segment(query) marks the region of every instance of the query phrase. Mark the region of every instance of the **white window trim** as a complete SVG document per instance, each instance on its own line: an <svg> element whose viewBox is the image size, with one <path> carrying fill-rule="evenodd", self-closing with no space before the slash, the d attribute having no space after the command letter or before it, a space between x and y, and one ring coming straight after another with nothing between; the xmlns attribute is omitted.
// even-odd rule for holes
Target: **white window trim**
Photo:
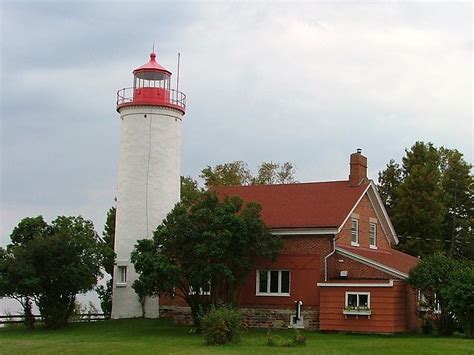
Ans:
<svg viewBox="0 0 474 355"><path fill-rule="evenodd" d="M370 310L370 292L360 292L350 291L346 291L345 294L345 307L348 307L348 300L349 294L353 294L357 295L357 307L360 307L359 302L359 295L367 295L368 297L367 306Z"/></svg>
<svg viewBox="0 0 474 355"><path fill-rule="evenodd" d="M291 292L291 271L286 269L270 269L268 270L257 270L256 273L256 296L272 296L289 297ZM270 293L272 292L265 293L267 292L260 292L260 272L262 271L266 271L267 273L267 290L271 289L270 288L270 281L271 283L270 272L273 271L278 271L278 286L279 292L275 293L276 292ZM287 293L283 293L281 292L282 280L282 271L288 271L289 273L289 292Z"/></svg>
<svg viewBox="0 0 474 355"><path fill-rule="evenodd" d="M205 296L210 296L211 294L211 286L209 282L209 289L208 291L204 291L202 287L199 288L199 293L197 293L198 295ZM192 286L190 286L189 289L189 295L195 295L196 293L196 291L194 291Z"/></svg>
<svg viewBox="0 0 474 355"><path fill-rule="evenodd" d="M377 224L372 222L370 222L369 225L369 247L372 249L378 249L377 246ZM374 244L372 244L371 236L372 226L374 227L373 232L374 230Z"/></svg>
<svg viewBox="0 0 474 355"><path fill-rule="evenodd" d="M356 218L351 218L351 245L354 246L359 246L359 220ZM356 229L355 231L356 241L353 241L353 222L356 222Z"/></svg>

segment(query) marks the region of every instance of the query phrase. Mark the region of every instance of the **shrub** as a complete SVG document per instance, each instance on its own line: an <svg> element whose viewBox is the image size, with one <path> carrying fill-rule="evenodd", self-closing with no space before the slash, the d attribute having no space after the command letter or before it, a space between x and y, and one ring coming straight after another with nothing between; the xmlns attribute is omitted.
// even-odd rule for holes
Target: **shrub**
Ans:
<svg viewBox="0 0 474 355"><path fill-rule="evenodd" d="M271 331L268 332L267 345L273 347L293 347L302 346L306 345L306 336L302 335L300 331L296 328L293 338L284 338L280 336L276 335L273 335Z"/></svg>
<svg viewBox="0 0 474 355"><path fill-rule="evenodd" d="M231 342L239 342L243 326L243 316L241 312L235 308L225 307L213 308L202 318L201 322L202 332L208 345L219 345Z"/></svg>

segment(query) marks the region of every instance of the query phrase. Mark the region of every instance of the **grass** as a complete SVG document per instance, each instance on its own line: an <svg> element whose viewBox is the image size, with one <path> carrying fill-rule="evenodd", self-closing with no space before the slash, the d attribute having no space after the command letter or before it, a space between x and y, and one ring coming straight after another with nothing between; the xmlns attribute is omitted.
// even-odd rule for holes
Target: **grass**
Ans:
<svg viewBox="0 0 474 355"><path fill-rule="evenodd" d="M54 331L43 329L29 331L24 328L0 328L0 354L43 354L48 353L77 354L201 354L353 354L474 354L474 341L463 338L450 338L404 335L389 336L377 335L327 334L308 331L304 333L307 337L307 346L299 348L271 348L266 345L267 335L265 330L251 330L246 333L240 343L214 347L205 345L202 336L189 334L189 328L177 326L166 320L133 319L131 320L115 320L92 323L75 323L64 329ZM291 337L294 332L287 330L272 332L284 337Z"/></svg>

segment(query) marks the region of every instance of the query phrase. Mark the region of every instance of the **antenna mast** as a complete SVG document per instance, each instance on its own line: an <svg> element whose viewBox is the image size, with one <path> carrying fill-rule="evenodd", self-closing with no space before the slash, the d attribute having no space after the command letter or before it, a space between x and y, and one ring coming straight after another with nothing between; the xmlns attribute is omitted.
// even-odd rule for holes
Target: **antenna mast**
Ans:
<svg viewBox="0 0 474 355"><path fill-rule="evenodd" d="M176 91L178 92L179 87L179 83L180 67L180 54L178 51L177 62L177 82Z"/></svg>

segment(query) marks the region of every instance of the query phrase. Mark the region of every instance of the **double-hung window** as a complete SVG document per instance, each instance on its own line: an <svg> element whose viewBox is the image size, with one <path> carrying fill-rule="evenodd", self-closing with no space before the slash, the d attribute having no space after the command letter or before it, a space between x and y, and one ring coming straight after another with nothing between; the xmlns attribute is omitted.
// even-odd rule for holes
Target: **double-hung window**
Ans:
<svg viewBox="0 0 474 355"><path fill-rule="evenodd" d="M257 277L256 294L259 295L282 296L290 296L290 270L257 270Z"/></svg>
<svg viewBox="0 0 474 355"><path fill-rule="evenodd" d="M377 225L374 223L370 223L369 233L370 247L375 249L377 246Z"/></svg>
<svg viewBox="0 0 474 355"><path fill-rule="evenodd" d="M355 246L359 246L359 223L358 219L353 218L351 221L351 245Z"/></svg>

